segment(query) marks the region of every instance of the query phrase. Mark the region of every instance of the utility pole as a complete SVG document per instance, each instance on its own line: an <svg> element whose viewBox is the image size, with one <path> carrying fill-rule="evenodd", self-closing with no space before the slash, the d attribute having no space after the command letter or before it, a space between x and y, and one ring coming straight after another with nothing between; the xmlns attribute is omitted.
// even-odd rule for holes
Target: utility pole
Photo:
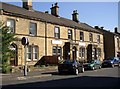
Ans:
<svg viewBox="0 0 120 89"><path fill-rule="evenodd" d="M26 55L27 51L26 53L27 49L27 45L24 45L24 50L25 48L24 55L24 76L27 76L27 68L26 59Z"/></svg>
<svg viewBox="0 0 120 89"><path fill-rule="evenodd" d="M25 49L24 54L24 76L27 76L27 67L26 60L27 56L26 58L27 50L27 46L29 43L28 38L23 37L21 41L22 43L23 46L24 44L24 51Z"/></svg>

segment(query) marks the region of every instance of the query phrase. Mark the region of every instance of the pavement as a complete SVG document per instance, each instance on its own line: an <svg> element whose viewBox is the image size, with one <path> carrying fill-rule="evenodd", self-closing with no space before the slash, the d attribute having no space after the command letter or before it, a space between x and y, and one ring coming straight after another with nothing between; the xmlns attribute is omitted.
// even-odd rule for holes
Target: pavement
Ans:
<svg viewBox="0 0 120 89"><path fill-rule="evenodd" d="M27 76L24 76L24 71L19 71L14 73L10 73L6 74L0 73L0 79L4 80L5 79L11 79L11 77L13 81L15 79L19 80L23 80L31 78L36 78L40 77L38 78L43 77L51 76L51 74L47 74L46 72L50 72L57 71L57 66L47 66L49 67L39 68L34 68L34 71L33 69L29 72L27 72Z"/></svg>

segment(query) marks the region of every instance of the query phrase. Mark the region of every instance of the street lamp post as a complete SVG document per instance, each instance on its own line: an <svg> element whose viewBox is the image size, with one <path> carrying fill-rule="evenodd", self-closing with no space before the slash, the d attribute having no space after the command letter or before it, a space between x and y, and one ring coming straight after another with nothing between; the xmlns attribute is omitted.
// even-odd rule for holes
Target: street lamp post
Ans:
<svg viewBox="0 0 120 89"><path fill-rule="evenodd" d="M23 37L21 41L22 43L23 46L24 44L24 50L25 48L24 55L24 76L27 76L27 70L26 57L27 50L27 46L29 43L28 38Z"/></svg>

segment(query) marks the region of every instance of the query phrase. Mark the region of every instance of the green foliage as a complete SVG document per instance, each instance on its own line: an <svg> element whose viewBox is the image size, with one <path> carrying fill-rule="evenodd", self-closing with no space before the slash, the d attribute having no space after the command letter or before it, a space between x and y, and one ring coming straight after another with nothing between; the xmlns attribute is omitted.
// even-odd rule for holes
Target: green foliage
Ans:
<svg viewBox="0 0 120 89"><path fill-rule="evenodd" d="M11 58L14 54L12 50L10 48L11 43L15 40L14 35L14 34L10 32L12 30L8 27L3 25L5 24L1 22L0 23L0 61L2 61L2 71L3 73L7 73L10 72L11 69L9 61L10 60L10 56Z"/></svg>

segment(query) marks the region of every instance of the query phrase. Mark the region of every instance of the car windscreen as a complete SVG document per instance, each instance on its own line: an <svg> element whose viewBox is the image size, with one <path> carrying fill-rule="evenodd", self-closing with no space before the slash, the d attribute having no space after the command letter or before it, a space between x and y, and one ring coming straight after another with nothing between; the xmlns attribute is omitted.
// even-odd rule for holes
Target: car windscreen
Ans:
<svg viewBox="0 0 120 89"><path fill-rule="evenodd" d="M113 60L115 58L108 58L105 60Z"/></svg>

